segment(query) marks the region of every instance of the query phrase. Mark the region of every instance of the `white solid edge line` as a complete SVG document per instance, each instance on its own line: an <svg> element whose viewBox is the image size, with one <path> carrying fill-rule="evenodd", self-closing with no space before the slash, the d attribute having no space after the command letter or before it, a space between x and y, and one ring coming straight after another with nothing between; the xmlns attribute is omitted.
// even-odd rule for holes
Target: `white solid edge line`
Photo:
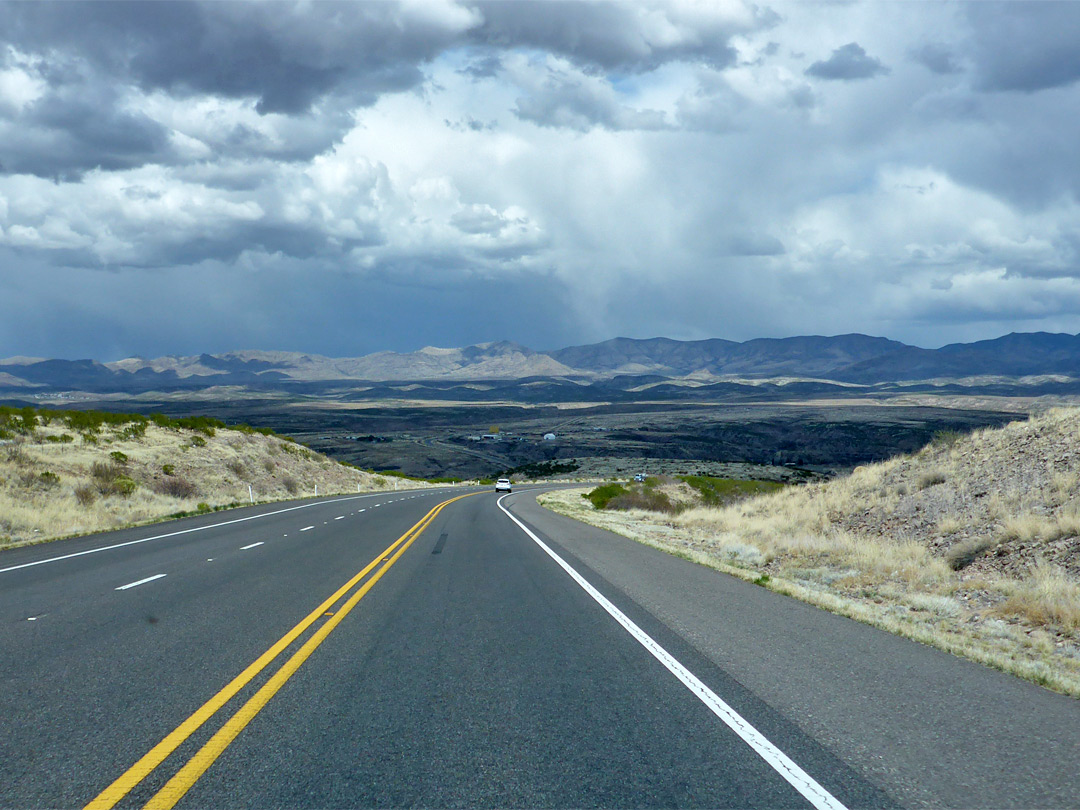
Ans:
<svg viewBox="0 0 1080 810"><path fill-rule="evenodd" d="M245 546L240 548L240 550L246 550L260 546L264 544L264 541L260 541Z"/></svg>
<svg viewBox="0 0 1080 810"><path fill-rule="evenodd" d="M675 676L719 718L818 810L847 810L841 803L669 653L616 607L504 506L501 501L509 495L504 495L496 501L500 509L557 563L637 641Z"/></svg>
<svg viewBox="0 0 1080 810"><path fill-rule="evenodd" d="M266 513L239 518L209 525L191 528L101 547L17 565L0 568L0 574L16 570L64 560L123 547L233 524L276 515L297 510L339 501L375 497L382 493L370 493L370 494L339 498L310 503Z"/></svg>
<svg viewBox="0 0 1080 810"><path fill-rule="evenodd" d="M166 574L162 573L120 586L113 590L120 591L132 588L167 576Z"/></svg>

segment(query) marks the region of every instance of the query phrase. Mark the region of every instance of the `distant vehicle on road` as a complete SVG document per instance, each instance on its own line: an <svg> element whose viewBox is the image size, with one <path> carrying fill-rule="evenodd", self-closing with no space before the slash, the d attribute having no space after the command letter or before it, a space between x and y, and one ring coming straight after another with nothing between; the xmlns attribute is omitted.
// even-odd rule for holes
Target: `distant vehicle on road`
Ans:
<svg viewBox="0 0 1080 810"><path fill-rule="evenodd" d="M505 492L510 493L512 489L511 481L506 478L501 478L496 481L495 488L495 492Z"/></svg>
<svg viewBox="0 0 1080 810"><path fill-rule="evenodd" d="M646 479L646 475L643 473L639 473L634 476L634 482L644 482Z"/></svg>

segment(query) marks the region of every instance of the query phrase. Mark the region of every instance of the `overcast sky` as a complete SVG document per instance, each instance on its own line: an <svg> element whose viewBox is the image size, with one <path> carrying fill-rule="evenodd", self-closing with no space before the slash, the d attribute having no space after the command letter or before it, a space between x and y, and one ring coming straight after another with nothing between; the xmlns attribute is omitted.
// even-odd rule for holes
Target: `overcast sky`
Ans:
<svg viewBox="0 0 1080 810"><path fill-rule="evenodd" d="M440 2L372 3L0 3L0 354L100 359L252 349L298 350L340 356L508 339L542 350L619 336L735 339L863 332L930 347L1021 331L1080 331L1080 2L747 3L712 0L668 3Z"/></svg>

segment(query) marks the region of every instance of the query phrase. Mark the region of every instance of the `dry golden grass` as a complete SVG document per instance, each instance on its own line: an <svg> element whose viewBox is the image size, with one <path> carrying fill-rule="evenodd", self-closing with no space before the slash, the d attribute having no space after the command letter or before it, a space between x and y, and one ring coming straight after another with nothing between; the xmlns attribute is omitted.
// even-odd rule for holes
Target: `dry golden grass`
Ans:
<svg viewBox="0 0 1080 810"><path fill-rule="evenodd" d="M22 435L0 445L0 548L156 521L171 515L249 503L249 483L256 503L314 495L316 484L320 495L423 486L417 482L386 478L343 465L294 443L263 434L219 429L211 436L188 430L149 425L141 438L126 435L122 429L105 426L90 442L76 435L73 441L64 444L48 438L74 433L59 422L37 427L31 435ZM132 483L126 486L120 476Z"/></svg>
<svg viewBox="0 0 1080 810"><path fill-rule="evenodd" d="M542 502L556 510L753 581L769 573L768 587L1080 697L1080 411L1063 409L997 429L981 430L967 437L945 437L917 454L862 467L837 480L787 489L720 508L696 508L672 516L646 512L598 511L576 491L542 495Z"/></svg>

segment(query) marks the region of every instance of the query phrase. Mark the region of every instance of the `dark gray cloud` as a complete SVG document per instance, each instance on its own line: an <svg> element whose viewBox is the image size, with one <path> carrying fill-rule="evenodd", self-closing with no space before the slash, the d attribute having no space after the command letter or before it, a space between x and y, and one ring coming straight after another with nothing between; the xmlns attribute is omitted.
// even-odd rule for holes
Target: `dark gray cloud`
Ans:
<svg viewBox="0 0 1080 810"><path fill-rule="evenodd" d="M774 23L777 17L768 11L599 2L561 3L245 3L178 0L138 3L102 2L0 3L0 46L26 57L24 67L46 83L41 98L15 116L0 140L0 172L26 172L48 177L75 177L92 168L112 170L155 164L174 165L216 157L306 160L331 148L353 125L352 110L375 103L382 95L420 88L430 61L455 46L474 49L475 57L461 70L475 79L492 79L503 69L504 50L539 49L563 56L587 70L646 71L671 61L688 60L722 68L734 62L730 36ZM516 114L545 127L655 129L665 125L660 114L630 108L592 87L552 78L547 87L531 89L522 96ZM132 95L160 93L173 100L213 98L251 104L259 117L278 115L272 123L216 112L212 125L196 126L190 121L157 122L138 111L141 101ZM184 138L170 138L170 122Z"/></svg>
<svg viewBox="0 0 1080 810"><path fill-rule="evenodd" d="M3 5L0 29L10 32L6 40L20 48L73 50L91 64L115 78L126 77L145 90L163 90L177 94L209 94L237 98L257 98L259 112L304 113L316 100L333 91L347 94L354 103L370 103L383 93L415 87L423 80L420 64L441 52L469 26L468 13L461 9L459 15L414 14L394 3L237 3L166 1L149 3L105 2L12 3Z"/></svg>
<svg viewBox="0 0 1080 810"><path fill-rule="evenodd" d="M728 252L734 256L771 256L782 255L786 249L780 240L766 234L745 233L732 236L728 242Z"/></svg>
<svg viewBox="0 0 1080 810"><path fill-rule="evenodd" d="M522 0L518 3L493 0L473 4L484 16L484 24L473 33L473 39L498 48L530 47L564 56L579 64L606 70L649 70L674 59L699 62L720 69L734 63L736 54L730 43L731 36L746 30L774 24L778 18L771 10L751 8L740 10L705 4L696 8L656 4L609 2L548 2L544 0Z"/></svg>
<svg viewBox="0 0 1080 810"><path fill-rule="evenodd" d="M1024 2L990 2L970 3L965 6L973 32L973 52L977 85L981 90L1032 92L1071 84L1080 78L1080 4L1072 2L1043 2L1039 0Z"/></svg>
<svg viewBox="0 0 1080 810"><path fill-rule="evenodd" d="M29 105L20 115L8 117L0 113L0 172L33 174L58 179L78 179L85 171L93 169L116 170L131 168L150 162L173 162L174 156L168 130L140 112L118 108L112 95L99 86L68 89L61 93L52 93Z"/></svg>
<svg viewBox="0 0 1080 810"><path fill-rule="evenodd" d="M908 52L910 58L934 73L940 75L947 75L961 72L962 68L957 57L951 48L939 43L926 43Z"/></svg>
<svg viewBox="0 0 1080 810"><path fill-rule="evenodd" d="M49 177L74 176L93 168L116 169L189 160L170 148L168 128L132 109L131 93L164 93L173 98L254 100L257 115L286 115L269 133L263 125L237 120L197 134L204 147L227 156L267 155L287 160L307 159L328 149L354 123L349 110L374 103L382 94L414 89L424 81L423 65L455 41L476 21L475 13L459 7L406 7L389 3L204 3L167 1L163 2L73 2L0 4L0 52L9 63L18 52L24 69L46 84L42 96L20 112L0 143L0 164L6 172L27 172Z"/></svg>
<svg viewBox="0 0 1080 810"><path fill-rule="evenodd" d="M835 49L828 59L812 63L805 71L806 75L822 79L851 81L870 78L888 73L889 69L877 59L869 56L863 48L854 41Z"/></svg>

